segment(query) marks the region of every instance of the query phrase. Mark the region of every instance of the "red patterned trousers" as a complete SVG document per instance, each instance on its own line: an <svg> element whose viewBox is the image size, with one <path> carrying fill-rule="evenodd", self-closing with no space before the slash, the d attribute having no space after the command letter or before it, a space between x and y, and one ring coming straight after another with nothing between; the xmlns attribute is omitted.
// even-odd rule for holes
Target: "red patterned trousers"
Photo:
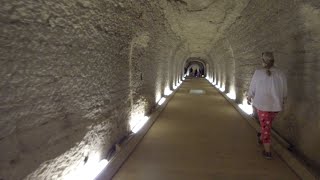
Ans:
<svg viewBox="0 0 320 180"><path fill-rule="evenodd" d="M260 123L261 129L261 133L260 140L261 140L263 144L270 144L271 142L271 133L272 123L274 119L278 113L279 112L268 112L257 110Z"/></svg>

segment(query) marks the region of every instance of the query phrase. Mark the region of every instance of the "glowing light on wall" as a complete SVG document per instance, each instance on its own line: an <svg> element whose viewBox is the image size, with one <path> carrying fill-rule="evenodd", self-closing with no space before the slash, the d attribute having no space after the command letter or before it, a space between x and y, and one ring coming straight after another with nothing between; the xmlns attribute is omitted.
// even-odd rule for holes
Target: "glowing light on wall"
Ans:
<svg viewBox="0 0 320 180"><path fill-rule="evenodd" d="M90 155L87 162L85 164L84 162L80 164L76 170L64 177L64 180L92 180L96 178L107 165L109 163L108 160L104 159L100 160L100 154L96 152Z"/></svg>
<svg viewBox="0 0 320 180"><path fill-rule="evenodd" d="M164 91L164 95L167 96L171 95L173 91L171 91L169 87L166 87Z"/></svg>
<svg viewBox="0 0 320 180"><path fill-rule="evenodd" d="M135 115L134 113L131 117L131 119L129 123L130 127L130 130L133 130L135 126L137 126L138 123L145 117L143 113L138 114L137 112Z"/></svg>
<svg viewBox="0 0 320 180"><path fill-rule="evenodd" d="M220 88L220 85L219 84L221 83L217 82L215 85L216 88Z"/></svg>
<svg viewBox="0 0 320 180"><path fill-rule="evenodd" d="M212 78L212 81L210 82L214 87L215 85L216 84L214 80Z"/></svg>
<svg viewBox="0 0 320 180"><path fill-rule="evenodd" d="M251 115L249 114L253 114L253 110L252 105L248 105L246 101L247 100L243 100L242 104L239 104L240 109L242 109L245 113Z"/></svg>
<svg viewBox="0 0 320 180"><path fill-rule="evenodd" d="M178 86L173 85L173 89L176 90Z"/></svg>
<svg viewBox="0 0 320 180"><path fill-rule="evenodd" d="M108 164L110 162L106 159L102 159L97 166L95 171L96 171L93 179L99 175Z"/></svg>
<svg viewBox="0 0 320 180"><path fill-rule="evenodd" d="M159 100L158 105L162 105L165 101L167 99L163 97Z"/></svg>
<svg viewBox="0 0 320 180"><path fill-rule="evenodd" d="M236 98L236 94L234 90L230 90L229 94L228 92L227 95L230 99L235 100Z"/></svg>
<svg viewBox="0 0 320 180"><path fill-rule="evenodd" d="M159 100L161 99L161 93L159 92L156 93L155 101L156 103L160 101Z"/></svg>
<svg viewBox="0 0 320 180"><path fill-rule="evenodd" d="M173 85L173 89L176 90L181 84L179 80L176 85L174 83Z"/></svg>
<svg viewBox="0 0 320 180"><path fill-rule="evenodd" d="M148 120L149 118L150 117L144 116L140 119L136 120L136 122L137 122L131 130L133 133L137 133L145 124Z"/></svg>
<svg viewBox="0 0 320 180"><path fill-rule="evenodd" d="M176 84L178 85L173 85L173 89L175 90L183 83L180 82L178 83Z"/></svg>
<svg viewBox="0 0 320 180"><path fill-rule="evenodd" d="M175 89L177 89L182 83L183 82L179 82L177 85L176 87L175 85Z"/></svg>
<svg viewBox="0 0 320 180"><path fill-rule="evenodd" d="M218 87L216 84L216 80L215 82L214 78L206 77L207 80L213 85L217 87Z"/></svg>
<svg viewBox="0 0 320 180"><path fill-rule="evenodd" d="M224 85L220 85L222 86L218 89L222 92L226 91L225 90L225 86Z"/></svg>

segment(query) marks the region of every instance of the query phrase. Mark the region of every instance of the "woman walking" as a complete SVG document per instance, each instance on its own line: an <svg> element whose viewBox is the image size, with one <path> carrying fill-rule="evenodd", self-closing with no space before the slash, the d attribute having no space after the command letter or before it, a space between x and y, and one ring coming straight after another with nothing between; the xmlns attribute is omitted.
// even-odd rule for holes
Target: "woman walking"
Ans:
<svg viewBox="0 0 320 180"><path fill-rule="evenodd" d="M272 52L263 52L262 55L262 63L263 69L256 70L252 78L249 89L247 98L248 104L252 104L257 111L260 123L261 129L260 133L259 142L263 143L264 148L263 155L265 158L270 159L272 158L271 149L271 133L272 123L278 112L282 111L285 100L287 96L287 84L285 75L278 68L274 67L274 57Z"/></svg>

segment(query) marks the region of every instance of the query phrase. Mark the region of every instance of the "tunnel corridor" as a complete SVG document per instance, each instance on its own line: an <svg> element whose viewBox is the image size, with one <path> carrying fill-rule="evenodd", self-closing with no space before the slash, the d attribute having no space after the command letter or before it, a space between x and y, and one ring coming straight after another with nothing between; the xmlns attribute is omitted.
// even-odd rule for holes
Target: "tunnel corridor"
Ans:
<svg viewBox="0 0 320 180"><path fill-rule="evenodd" d="M122 0L63 0L59 1L41 0L2 0L0 11L0 180L55 180L94 179L100 170L105 173L112 171L108 178L120 168L114 179L141 179L145 178L158 179L201 178L233 179L237 176L248 179L260 176L266 179L320 179L320 0L146 0L142 1ZM251 106L246 105L246 97L251 79L256 69L262 68L261 54L266 51L274 52L275 66L285 73L288 84L288 95L282 112L278 115L272 127L273 137L277 139L274 150L278 154L273 161L264 161L261 157L259 146L255 142L255 132L258 128ZM153 171L162 172L159 178L154 176ZM199 164L196 168L186 160ZM149 168L148 172L138 168ZM154 164L153 159L161 164ZM176 170L175 165L182 167ZM250 167L250 172L244 167Z"/></svg>
<svg viewBox="0 0 320 180"><path fill-rule="evenodd" d="M153 180L172 179L247 179L298 179L297 177L278 156L275 156L273 161L266 161L261 155L261 147L256 141L256 132L216 89L205 79L187 79L180 87L146 135L115 176L113 180L123 180L127 179L134 180L155 179ZM189 91L193 89L200 89L205 91L205 94L193 94Z"/></svg>

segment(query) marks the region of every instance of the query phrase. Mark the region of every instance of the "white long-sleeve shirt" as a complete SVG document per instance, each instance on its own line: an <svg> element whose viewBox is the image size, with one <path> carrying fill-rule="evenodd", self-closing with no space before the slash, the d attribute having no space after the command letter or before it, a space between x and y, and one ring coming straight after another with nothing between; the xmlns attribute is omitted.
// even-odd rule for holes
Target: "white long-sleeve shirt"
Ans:
<svg viewBox="0 0 320 180"><path fill-rule="evenodd" d="M283 72L282 72L277 68L273 67L269 70L271 71L271 76L267 76L266 69L262 69L256 70L252 78L249 89L248 96L253 98L253 103L252 101L253 106L257 108L258 110L270 112L277 112L282 110L283 101L287 96L287 83L286 78Z"/></svg>

